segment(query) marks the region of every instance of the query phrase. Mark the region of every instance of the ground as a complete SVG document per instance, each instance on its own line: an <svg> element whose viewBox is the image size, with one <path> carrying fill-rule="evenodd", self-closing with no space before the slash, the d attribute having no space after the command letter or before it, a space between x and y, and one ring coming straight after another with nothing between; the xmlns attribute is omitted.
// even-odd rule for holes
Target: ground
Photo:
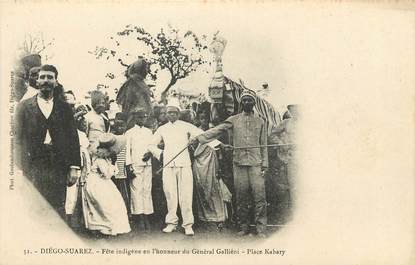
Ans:
<svg viewBox="0 0 415 265"><path fill-rule="evenodd" d="M223 226L220 230L215 223L208 223L196 221L193 227L195 232L195 236L185 236L183 228L179 227L177 231L167 234L161 231L164 226L162 219L152 220L152 228L150 232L145 232L138 229L135 224L132 224L132 230L129 234L114 236L102 236L96 233L92 233L84 231L78 233L84 240L94 243L107 242L122 244L126 243L128 244L158 242L167 242L184 244L199 243L216 243L220 242L225 243L238 243L249 242L262 239L253 234L246 236L237 236L238 231L235 225L228 221ZM268 224L266 233L268 237L276 233L286 225L288 221L288 205L279 205L279 208L268 205Z"/></svg>

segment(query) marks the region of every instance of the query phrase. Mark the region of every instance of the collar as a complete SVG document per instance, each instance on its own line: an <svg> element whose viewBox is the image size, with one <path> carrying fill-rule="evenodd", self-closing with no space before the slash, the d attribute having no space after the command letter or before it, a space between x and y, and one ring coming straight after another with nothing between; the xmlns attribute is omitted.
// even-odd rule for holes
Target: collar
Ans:
<svg viewBox="0 0 415 265"><path fill-rule="evenodd" d="M29 85L27 88L27 90L39 91L37 89Z"/></svg>
<svg viewBox="0 0 415 265"><path fill-rule="evenodd" d="M108 118L104 113L104 112L100 114L98 113L94 110L92 112L96 115L101 117L106 120L108 120Z"/></svg>
<svg viewBox="0 0 415 265"><path fill-rule="evenodd" d="M180 119L176 120L173 124L171 121L168 121L168 124L173 125L174 125L178 124L182 121Z"/></svg>
<svg viewBox="0 0 415 265"><path fill-rule="evenodd" d="M246 116L250 116L254 115L254 111L250 111L252 112L247 113L244 111L243 110L242 115Z"/></svg>
<svg viewBox="0 0 415 265"><path fill-rule="evenodd" d="M140 129L144 128L144 126L140 126L136 124L133 126Z"/></svg>
<svg viewBox="0 0 415 265"><path fill-rule="evenodd" d="M103 113L99 114L103 119L109 121L109 117L105 115L104 111Z"/></svg>
<svg viewBox="0 0 415 265"><path fill-rule="evenodd" d="M47 100L43 98L38 94L37 97L38 103L40 100L40 102L45 104L49 104L54 102L54 97L50 98L52 99Z"/></svg>

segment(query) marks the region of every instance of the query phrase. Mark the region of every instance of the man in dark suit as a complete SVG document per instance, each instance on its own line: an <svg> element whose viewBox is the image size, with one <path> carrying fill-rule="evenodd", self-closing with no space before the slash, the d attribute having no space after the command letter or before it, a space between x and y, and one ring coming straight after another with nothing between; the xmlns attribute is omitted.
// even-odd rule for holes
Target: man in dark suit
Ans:
<svg viewBox="0 0 415 265"><path fill-rule="evenodd" d="M80 145L72 110L68 104L60 99L54 97L54 91L57 85L57 79L58 73L55 67L51 65L43 65L40 70L37 81L39 88L38 94L19 103L16 112L16 119L15 123L16 127L16 158L17 164L22 170L24 174L58 213L63 217L65 213L64 207L66 192L66 185L72 186L80 175Z"/></svg>

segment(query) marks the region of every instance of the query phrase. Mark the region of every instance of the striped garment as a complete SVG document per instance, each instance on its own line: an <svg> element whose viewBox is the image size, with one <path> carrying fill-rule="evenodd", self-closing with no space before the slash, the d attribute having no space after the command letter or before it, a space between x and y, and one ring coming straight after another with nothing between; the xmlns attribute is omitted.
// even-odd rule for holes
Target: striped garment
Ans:
<svg viewBox="0 0 415 265"><path fill-rule="evenodd" d="M254 108L254 112L256 113L266 121L267 127L268 135L270 135L272 127L278 125L282 120L280 115L278 111L276 111L272 105L264 99L256 95L256 103ZM231 89L232 93L232 103L228 98L224 98L225 107L230 111L233 105L233 109L234 108L232 112L237 113L243 112L240 106L240 98L242 93L244 89L251 90L247 88L242 84L237 83L230 79L225 76L225 83L227 83Z"/></svg>
<svg viewBox="0 0 415 265"><path fill-rule="evenodd" d="M117 170L115 177L117 179L125 179L126 177L126 167L125 169L126 163L126 148L124 147L121 151L121 152L117 154L116 166Z"/></svg>

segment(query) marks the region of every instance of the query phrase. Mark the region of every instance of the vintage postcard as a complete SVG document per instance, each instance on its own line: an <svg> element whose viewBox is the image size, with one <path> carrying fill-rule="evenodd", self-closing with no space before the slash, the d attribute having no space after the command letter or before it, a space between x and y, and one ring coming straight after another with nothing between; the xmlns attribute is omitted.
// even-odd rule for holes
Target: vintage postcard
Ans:
<svg viewBox="0 0 415 265"><path fill-rule="evenodd" d="M0 1L1 159L0 264L296 264L415 264L415 11L413 2L333 1L288 2L262 1Z"/></svg>

